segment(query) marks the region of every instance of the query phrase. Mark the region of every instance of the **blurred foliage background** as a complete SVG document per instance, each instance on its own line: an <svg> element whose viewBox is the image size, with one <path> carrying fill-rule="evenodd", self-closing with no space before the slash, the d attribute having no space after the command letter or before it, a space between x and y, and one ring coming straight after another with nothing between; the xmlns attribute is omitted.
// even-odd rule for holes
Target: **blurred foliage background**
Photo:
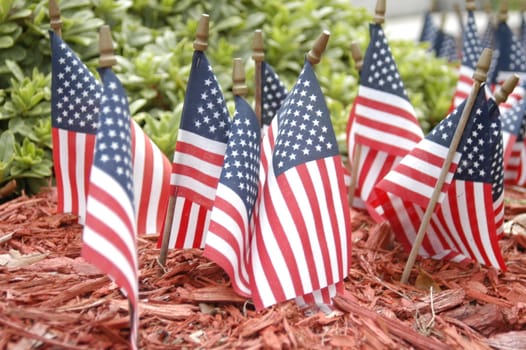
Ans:
<svg viewBox="0 0 526 350"><path fill-rule="evenodd" d="M368 26L373 16L364 9L352 7L350 0L301 0L284 2L280 0L218 0L207 2L191 0L63 0L59 2L62 18L62 37L96 75L98 60L98 30L103 23L111 26L118 63L114 68L127 91L133 117L170 159L174 149L193 50L192 45L198 21L202 13L210 14L210 33L207 54L231 109L233 105L231 90L232 58L241 57L245 62L250 101L253 96L254 63L251 58L253 34L256 29L263 30L266 58L290 89L294 83L313 42L325 28L331 33L328 47L316 69L340 142L340 151L345 154L344 132L351 105L357 91L357 73L350 55L350 42L357 41L364 52L369 40ZM0 185L17 178L18 189L33 193L53 180L51 151L50 90L50 60L48 0L1 0L0 5ZM427 130L446 115L456 81L456 67L428 53L426 45L407 41L391 41L390 44L404 82L423 128Z"/></svg>

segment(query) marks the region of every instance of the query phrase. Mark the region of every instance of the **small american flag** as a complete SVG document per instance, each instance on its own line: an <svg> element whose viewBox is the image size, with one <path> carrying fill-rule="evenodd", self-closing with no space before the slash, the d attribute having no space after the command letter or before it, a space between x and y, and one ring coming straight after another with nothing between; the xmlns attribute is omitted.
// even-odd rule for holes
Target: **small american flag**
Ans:
<svg viewBox="0 0 526 350"><path fill-rule="evenodd" d="M467 15L467 22L463 34L463 39L461 63L459 71L459 76L452 102L451 111L452 111L464 100L468 97L473 85L473 74L476 68L477 63L482 51L482 48L479 41L474 14L472 10L468 10Z"/></svg>
<svg viewBox="0 0 526 350"><path fill-rule="evenodd" d="M277 74L267 62L262 62L262 125L269 125L279 109L287 95L287 90L283 82L282 82Z"/></svg>
<svg viewBox="0 0 526 350"><path fill-rule="evenodd" d="M496 226L503 223L503 194L502 139L498 109L494 106L490 112L483 85L480 90L444 183L439 200L419 252L420 256L457 261L475 260L483 264L502 269L505 267L498 245L498 234L502 229ZM376 199L383 216L389 221L396 236L409 252L421 223L424 212L428 205L465 104L464 102L434 128L401 162L375 188Z"/></svg>
<svg viewBox="0 0 526 350"><path fill-rule="evenodd" d="M174 158L171 178L172 192L176 199L169 244L169 248L203 248L205 244L205 233L207 232L212 208L221 171L228 138L228 133L230 126L230 119L223 95L212 69L204 52L195 50L193 57L192 65L187 87Z"/></svg>
<svg viewBox="0 0 526 350"><path fill-rule="evenodd" d="M353 125L348 130L348 147L350 156L354 153L355 144L361 144L360 164L352 164L358 168L355 197L367 202L374 186L404 155L408 153L423 136L422 130L416 118L414 109L409 100L386 38L380 24L370 24L370 42L365 54L358 93L353 106L354 115L350 116ZM352 204L360 203L355 198ZM370 210L371 214L376 214Z"/></svg>
<svg viewBox="0 0 526 350"><path fill-rule="evenodd" d="M66 43L52 31L50 32L52 59L52 86L51 91L52 99L51 104L53 157L57 191L57 212L68 212L79 215L79 222L83 224L85 217L86 194L93 155L93 151L96 131L98 127L99 109L102 88L93 75Z"/></svg>
<svg viewBox="0 0 526 350"><path fill-rule="evenodd" d="M218 186L205 246L204 255L219 265L229 274L234 290L239 294L247 297L251 296L248 268L250 253L250 243L254 226L254 217L253 213L258 191L259 180L260 146L261 137L259 123L254 112L247 102L241 96L235 96L236 109L230 131L230 135L225 155L224 164Z"/></svg>
<svg viewBox="0 0 526 350"><path fill-rule="evenodd" d="M79 216L79 223L84 223L86 207L86 195L93 156L95 137L98 125L102 87L86 67L67 45L54 33L50 32L52 47L52 125L53 155L57 187L59 212L70 212ZM141 234L159 233L164 222L169 198L169 182L171 164L167 158L132 118L132 145L135 191L135 206L137 210L137 231Z"/></svg>
<svg viewBox="0 0 526 350"><path fill-rule="evenodd" d="M526 18L524 13L521 13L521 21L519 31L519 40L521 44L521 46L524 51L526 51Z"/></svg>
<svg viewBox="0 0 526 350"><path fill-rule="evenodd" d="M437 28L434 22L432 13L430 11L426 11L424 15L424 19L422 28L421 33L419 39L420 42L424 42L433 43L437 34Z"/></svg>
<svg viewBox="0 0 526 350"><path fill-rule="evenodd" d="M524 169L522 169L526 164L522 160L523 149L525 149L524 142L525 123L526 121L524 117L526 113L526 100L523 96L521 99L511 106L511 108L504 111L501 116L502 126L504 156L505 182L511 184L516 184L521 177L526 175Z"/></svg>
<svg viewBox="0 0 526 350"><path fill-rule="evenodd" d="M131 128L128 104L125 92L111 68L102 68L100 72L104 87L101 104L100 125L97 131L94 156L89 182L85 225L83 235L82 256L113 279L130 301L131 309L130 313L131 327L130 341L133 349L137 348L138 322L138 263L136 239L137 230L134 206Z"/></svg>
<svg viewBox="0 0 526 350"><path fill-rule="evenodd" d="M454 61L458 60L458 50L456 40L454 36L440 29L439 29L433 43L433 50L437 57L445 58L449 61Z"/></svg>
<svg viewBox="0 0 526 350"><path fill-rule="evenodd" d="M298 80L263 138L261 155L260 190L256 213L256 231L251 243L251 263L249 272L254 303L258 309L286 300L302 296L326 296L325 300L316 302L330 303L330 298L343 288L342 281L348 273L350 241L350 214L346 198L346 188L344 182L344 171L329 113L318 81L310 64L307 60ZM332 295L317 292L330 289Z"/></svg>
<svg viewBox="0 0 526 350"><path fill-rule="evenodd" d="M511 109L522 100L526 94L525 84L526 82L526 57L520 43L506 22L499 22L496 34L496 44L499 54L492 80L495 89L503 83L503 81L513 74L517 74L520 78L518 83L505 102L498 105L503 119L503 127L505 163L505 178L507 183L512 184L520 184L521 172L526 178L526 163L523 162L521 154L526 152L525 145L521 138L519 130L515 129L514 131L517 136L514 143L511 142L513 138L510 127L514 122L514 113Z"/></svg>

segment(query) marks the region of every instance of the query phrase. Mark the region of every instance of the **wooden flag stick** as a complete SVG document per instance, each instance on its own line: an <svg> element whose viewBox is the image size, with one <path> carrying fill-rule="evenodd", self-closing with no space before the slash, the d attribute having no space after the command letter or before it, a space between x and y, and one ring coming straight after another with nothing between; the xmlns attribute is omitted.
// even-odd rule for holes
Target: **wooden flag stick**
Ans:
<svg viewBox="0 0 526 350"><path fill-rule="evenodd" d="M264 46L263 36L262 31L258 29L254 32L253 47L253 52L252 57L254 61L255 65L255 106L254 110L260 126L262 122L262 63L265 59Z"/></svg>
<svg viewBox="0 0 526 350"><path fill-rule="evenodd" d="M508 18L508 1L506 0L501 0L500 5L500 7L498 17L498 21L499 23L503 22L507 22Z"/></svg>
<svg viewBox="0 0 526 350"><path fill-rule="evenodd" d="M308 53L306 57L307 60L313 65L317 64L321 61L321 56L325 50L330 36L330 32L328 30L324 30L317 39L314 43L313 47L312 48Z"/></svg>
<svg viewBox="0 0 526 350"><path fill-rule="evenodd" d="M354 147L352 155L351 170L351 175L348 193L348 197L349 204L352 208L354 198L354 194L356 189L357 180L359 164L361 155L361 144L357 143L354 143ZM361 50L357 42L351 42L351 54L354 61L356 69L360 75L361 70L363 65L363 56Z"/></svg>
<svg viewBox="0 0 526 350"><path fill-rule="evenodd" d="M475 11L476 9L476 4L474 0L466 0L466 10L469 11Z"/></svg>
<svg viewBox="0 0 526 350"><path fill-rule="evenodd" d="M482 83L487 80L487 73L491 61L492 49L485 48L482 53L477 64L475 72L473 74L474 83L465 105L456 130L454 134L445 160L435 187L425 212L403 272L401 279L402 283L406 284L421 246L432 215L434 211L444 183L452 162L454 156L456 152L466 125L472 110Z"/></svg>
<svg viewBox="0 0 526 350"><path fill-rule="evenodd" d="M161 268L164 270L170 239L171 231L173 220L177 194L176 192L170 195L164 226L158 262ZM206 51L208 46L209 28L209 14L202 14L199 21L193 45L194 50L199 51Z"/></svg>
<svg viewBox="0 0 526 350"><path fill-rule="evenodd" d="M233 70L232 74L233 86L232 91L234 95L245 97L248 90L245 80L245 74L242 59L240 58L234 58L233 63Z"/></svg>
<svg viewBox="0 0 526 350"><path fill-rule="evenodd" d="M499 104L506 101L509 95L514 89L518 83L520 77L516 74L512 74L514 75L509 76L505 81L494 94L494 97L497 104Z"/></svg>
<svg viewBox="0 0 526 350"><path fill-rule="evenodd" d="M463 17L462 12L458 3L454 3L453 5L456 16L459 24L460 32L463 33L464 29ZM470 0L467 0L468 4Z"/></svg>
<svg viewBox="0 0 526 350"><path fill-rule="evenodd" d="M50 25L53 30L55 34L61 37L62 23L60 11L60 9L58 5L56 0L49 0L49 9Z"/></svg>
<svg viewBox="0 0 526 350"><path fill-rule="evenodd" d="M102 25L99 31L99 67L104 68L108 67L110 68L117 63L114 53L113 43L112 40L110 28L108 25Z"/></svg>

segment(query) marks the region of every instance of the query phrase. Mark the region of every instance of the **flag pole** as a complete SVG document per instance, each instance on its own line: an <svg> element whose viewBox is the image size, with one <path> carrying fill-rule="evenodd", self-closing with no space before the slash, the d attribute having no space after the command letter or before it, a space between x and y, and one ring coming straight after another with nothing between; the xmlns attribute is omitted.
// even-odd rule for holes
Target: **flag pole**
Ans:
<svg viewBox="0 0 526 350"><path fill-rule="evenodd" d="M349 205L352 207L354 199L354 195L356 188L359 165L360 160L361 156L361 151L362 145L359 143L355 143L353 152L352 157L352 162L351 177L349 187ZM385 0L378 0L376 4L375 11L375 15L372 21L376 24L381 25L385 22L385 16L386 4ZM360 75L363 63L363 57L360 48L356 42L351 43L351 54L355 63L356 69Z"/></svg>
<svg viewBox="0 0 526 350"><path fill-rule="evenodd" d="M163 269L165 266L172 225L177 193L174 193L170 195L164 226L160 252L158 262ZM196 32L196 36L193 43L194 50L199 51L205 51L208 46L209 24L209 14L202 14L200 18Z"/></svg>
<svg viewBox="0 0 526 350"><path fill-rule="evenodd" d="M117 62L114 54L114 50L111 32L109 25L102 25L99 30L99 68L112 68ZM130 316L130 339L131 343L136 344L130 347L135 349L138 342L138 314L139 310L132 303L130 299L128 299L128 304Z"/></svg>
<svg viewBox="0 0 526 350"><path fill-rule="evenodd" d="M444 183L463 133L482 83L487 80L487 74L491 61L492 50L485 47L477 63L476 69L473 75L474 82L470 94L467 99L456 130L454 134L445 160L428 205L425 212L403 272L401 279L402 283L406 284L422 243L432 215L434 211Z"/></svg>
<svg viewBox="0 0 526 350"><path fill-rule="evenodd" d="M234 95L244 97L246 96L248 90L247 86L245 82L245 74L242 59L240 58L234 58L233 63L233 67L232 78L233 84L232 91Z"/></svg>
<svg viewBox="0 0 526 350"><path fill-rule="evenodd" d="M502 0L500 3L500 7L498 17L498 23L505 22L507 22L508 18L508 1L506 0Z"/></svg>
<svg viewBox="0 0 526 350"><path fill-rule="evenodd" d="M319 63L321 59L321 56L325 50L330 36L330 32L328 30L324 30L319 36L314 43L312 48L308 53L306 56L307 61L308 61L313 65L315 65Z"/></svg>
<svg viewBox="0 0 526 350"><path fill-rule="evenodd" d="M53 30L58 37L61 37L62 33L61 31L62 29L62 22L61 18L60 9L58 5L56 0L49 0L49 9L50 25Z"/></svg>
<svg viewBox="0 0 526 350"><path fill-rule="evenodd" d="M520 77L516 74L512 74L514 75L509 76L494 94L494 97L497 105L501 103L506 101L509 95L514 89L518 83Z"/></svg>
<svg viewBox="0 0 526 350"><path fill-rule="evenodd" d="M254 31L253 48L253 52L252 57L254 61L255 65L255 106L254 110L260 126L262 125L262 63L265 59L264 46L263 36L262 31L259 29ZM234 62L234 70L236 64Z"/></svg>
<svg viewBox="0 0 526 350"><path fill-rule="evenodd" d="M352 163L351 176L350 180L348 198L349 204L352 208L354 198L354 194L356 187L358 172L358 165L360 161L361 149L361 144L355 142L352 156ZM351 55L355 63L355 67L359 76L363 65L363 56L360 48L357 42L351 42Z"/></svg>

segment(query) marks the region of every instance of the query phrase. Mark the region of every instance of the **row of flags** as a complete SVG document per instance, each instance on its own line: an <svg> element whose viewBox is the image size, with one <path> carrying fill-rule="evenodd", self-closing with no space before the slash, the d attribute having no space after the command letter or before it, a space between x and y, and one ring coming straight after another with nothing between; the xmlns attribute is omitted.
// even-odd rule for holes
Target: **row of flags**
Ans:
<svg viewBox="0 0 526 350"><path fill-rule="evenodd" d="M137 234L163 233L169 224L169 248L204 248L204 255L224 269L237 293L253 300L257 310L293 298L299 304L327 304L341 290L350 266L350 215L345 171L325 100L311 62L306 60L297 81L289 92L269 65L263 62L262 126L244 97L235 95L235 116L230 117L223 94L204 51L195 50L173 160L169 161L130 117L125 91L110 67L99 69L100 83L61 38L50 31L52 54L52 136L59 211L76 213L84 227L82 255L112 277L131 301L133 347L138 326L138 269L136 241ZM464 29L459 82L449 115L425 137L416 117L380 23L370 25L370 42L366 52L358 90L349 119L347 139L351 167L357 167L356 190L351 195L351 206L367 210L377 221L389 221L398 240L410 250L455 132L473 81L472 77L481 48L472 11L468 11L468 19ZM425 257L458 261L472 260L504 270L505 266L497 241L502 233L504 183L526 184L526 144L524 140L525 91L521 82L507 104L497 105L492 95L506 74L526 72L523 55L517 53L513 34L504 27L495 33L496 51L495 80L482 84L448 173L419 254ZM176 200L173 213L167 212L170 195Z"/></svg>

